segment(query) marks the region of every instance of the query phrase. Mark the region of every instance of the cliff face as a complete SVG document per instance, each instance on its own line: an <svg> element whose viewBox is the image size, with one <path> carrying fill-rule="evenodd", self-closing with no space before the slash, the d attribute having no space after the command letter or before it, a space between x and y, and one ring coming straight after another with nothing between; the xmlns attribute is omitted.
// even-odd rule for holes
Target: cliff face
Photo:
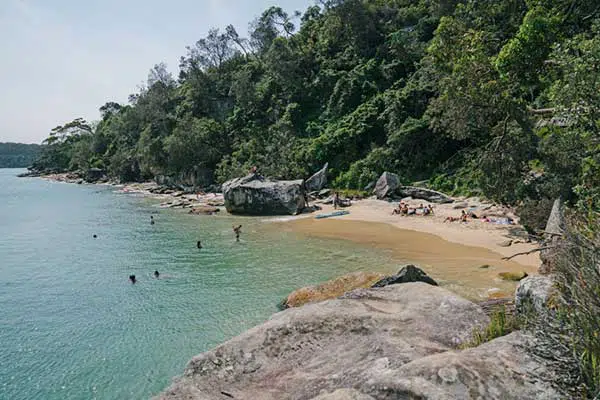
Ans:
<svg viewBox="0 0 600 400"><path fill-rule="evenodd" d="M268 321L210 351L193 358L188 365L183 376L157 398L162 400L189 399L215 400L220 399L294 400L327 399L537 399L558 399L562 397L544 380L546 365L523 350L530 339L519 332L497 339L473 349L457 350L459 344L470 339L473 330L490 322L480 307L444 289L422 283L409 283L376 289L361 289L348 293L341 298L290 309L275 315Z"/></svg>

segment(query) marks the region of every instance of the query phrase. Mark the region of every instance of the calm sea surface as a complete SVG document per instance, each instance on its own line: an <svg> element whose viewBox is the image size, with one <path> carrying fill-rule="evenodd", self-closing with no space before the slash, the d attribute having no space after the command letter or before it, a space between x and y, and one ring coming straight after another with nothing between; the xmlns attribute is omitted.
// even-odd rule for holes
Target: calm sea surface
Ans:
<svg viewBox="0 0 600 400"><path fill-rule="evenodd" d="M181 374L189 359L263 321L276 311L276 304L293 289L357 270L395 268L390 254L343 241L306 238L298 234L278 232L267 220L225 216L189 216L179 211L159 209L153 200L115 192L112 187L63 184L34 178L20 179L15 176L23 170L0 169L0 399L144 399L156 394L169 385L172 377ZM242 241L236 244L231 228L232 223L243 223ZM127 280L130 274L137 275L138 283L133 285ZM160 270L162 279L153 279L153 270ZM197 239L206 247L200 251L196 248ZM151 214L157 222L154 226L149 223Z"/></svg>

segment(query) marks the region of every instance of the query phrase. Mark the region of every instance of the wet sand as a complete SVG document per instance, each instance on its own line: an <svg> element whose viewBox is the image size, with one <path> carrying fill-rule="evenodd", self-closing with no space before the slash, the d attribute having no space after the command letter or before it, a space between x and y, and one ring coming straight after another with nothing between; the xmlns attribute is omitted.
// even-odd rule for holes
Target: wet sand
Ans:
<svg viewBox="0 0 600 400"><path fill-rule="evenodd" d="M418 265L443 286L457 293L473 300L512 295L517 284L501 280L497 275L501 272L526 272L531 275L536 273L539 266L539 258L537 254L517 257L510 261L501 260L503 256L533 249L536 245L523 243L506 248L498 246L499 242L506 240L507 227L492 226L475 221L468 224L453 224L443 223L443 219L447 213L456 213L456 210L444 212L442 207L438 208L436 217L407 217L391 216L389 212L383 212L382 208L391 209L390 203L365 201L360 202L349 209L350 215L340 217L317 220L311 217L297 219L277 224L279 229L290 231L313 237L334 238L347 240L391 252L399 265L413 263ZM365 265L365 271L372 271L388 273L397 272L382 270L376 265ZM480 268L485 265L490 267Z"/></svg>

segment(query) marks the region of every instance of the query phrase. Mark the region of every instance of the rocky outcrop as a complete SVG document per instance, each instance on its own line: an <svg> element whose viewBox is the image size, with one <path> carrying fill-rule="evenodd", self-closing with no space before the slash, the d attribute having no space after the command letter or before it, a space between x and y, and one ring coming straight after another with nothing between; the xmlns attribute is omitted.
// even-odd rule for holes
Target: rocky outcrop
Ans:
<svg viewBox="0 0 600 400"><path fill-rule="evenodd" d="M408 197L415 199L420 199L428 201L428 202L441 204L448 203L453 203L453 199L443 193L434 190L418 187L404 186L397 189L398 195L403 198Z"/></svg>
<svg viewBox="0 0 600 400"><path fill-rule="evenodd" d="M305 198L304 183L302 180L290 181L272 181L264 178L256 174L252 174L243 178L239 178L226 182L222 186L226 210L233 214L256 215L295 215L301 212L305 206Z"/></svg>
<svg viewBox="0 0 600 400"><path fill-rule="evenodd" d="M397 174L388 172L384 172L376 183L374 191L377 198L381 200L393 196L400 185L400 180Z"/></svg>
<svg viewBox="0 0 600 400"><path fill-rule="evenodd" d="M317 172L305 181L305 187L308 192L320 191L325 187L327 183L327 179L328 163L326 163L322 169Z"/></svg>
<svg viewBox="0 0 600 400"><path fill-rule="evenodd" d="M518 332L473 349L457 350L457 346L471 338L473 330L488 324L489 320L480 307L444 289L423 283L408 283L376 289L361 289L348 293L342 298L290 309L275 315L268 321L210 351L193 358L181 378L157 398L162 399L200 399L323 400L346 399L371 400L398 399L560 399L550 384L541 381L546 365L526 353L521 346L528 340Z"/></svg>
<svg viewBox="0 0 600 400"><path fill-rule="evenodd" d="M373 288L384 287L390 285L405 283L416 282L422 282L427 283L431 285L438 286L437 282L427 275L424 271L417 267L413 265L407 265L400 270L398 274L386 277L377 282L372 286Z"/></svg>
<svg viewBox="0 0 600 400"><path fill-rule="evenodd" d="M86 171L85 175L85 179L87 182L94 183L98 182L102 180L107 180L106 171L98 168L91 168Z"/></svg>
<svg viewBox="0 0 600 400"><path fill-rule="evenodd" d="M361 392L369 395L375 399L415 399L440 400L477 399L495 400L524 399L565 399L564 394L557 391L548 381L552 375L548 364L543 360L534 356L526 350L534 343L532 338L519 332L515 332L503 337L498 338L472 349L448 351L421 358L395 368L390 366L376 374L361 388Z"/></svg>
<svg viewBox="0 0 600 400"><path fill-rule="evenodd" d="M532 311L531 308L538 313L543 313L547 308L549 302L553 295L557 295L557 291L554 285L554 281L552 277L539 275L540 276L531 276L522 280L516 290L515 297L515 305L518 312L527 312Z"/></svg>
<svg viewBox="0 0 600 400"><path fill-rule="evenodd" d="M555 271L560 241L561 241L564 227L564 219L562 209L562 202L560 198L555 200L555 201L546 225L543 238L543 249L540 253L540 258L542 263L539 269L539 274L551 274Z"/></svg>
<svg viewBox="0 0 600 400"><path fill-rule="evenodd" d="M284 300L279 306L280 309L286 309L292 307L298 307L311 302L321 301L330 299L334 299L349 291L361 288L366 288L370 287L376 282L380 281L385 275L373 272L355 272L337 278L318 285L303 288L296 290L289 295Z"/></svg>

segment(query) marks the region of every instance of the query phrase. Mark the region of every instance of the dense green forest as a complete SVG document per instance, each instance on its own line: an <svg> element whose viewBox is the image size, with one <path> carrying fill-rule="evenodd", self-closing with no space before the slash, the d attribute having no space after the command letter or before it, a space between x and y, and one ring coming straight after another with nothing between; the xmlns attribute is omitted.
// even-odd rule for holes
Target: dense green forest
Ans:
<svg viewBox="0 0 600 400"><path fill-rule="evenodd" d="M9 143L4 143L0 142L0 168L23 168L31 166L38 156L40 154L41 146L36 144Z"/></svg>
<svg viewBox="0 0 600 400"><path fill-rule="evenodd" d="M429 186L452 193L479 194L508 204L562 196L567 202L599 207L600 153L599 117L600 11L597 0L323 0L303 12L288 13L274 6L250 23L249 38L240 37L233 26L211 30L207 36L192 44L181 58L179 76L171 76L162 63L154 66L140 92L131 95L128 104L108 103L100 107L101 121L90 123L79 118L51 130L43 153L34 165L39 169L75 170L96 167L106 169L111 176L126 181L146 180L158 175L178 176L200 172L220 182L245 173L254 164L266 175L278 178L304 178L329 161L331 182L339 188L362 189L386 170L399 174L405 182L428 180Z"/></svg>

